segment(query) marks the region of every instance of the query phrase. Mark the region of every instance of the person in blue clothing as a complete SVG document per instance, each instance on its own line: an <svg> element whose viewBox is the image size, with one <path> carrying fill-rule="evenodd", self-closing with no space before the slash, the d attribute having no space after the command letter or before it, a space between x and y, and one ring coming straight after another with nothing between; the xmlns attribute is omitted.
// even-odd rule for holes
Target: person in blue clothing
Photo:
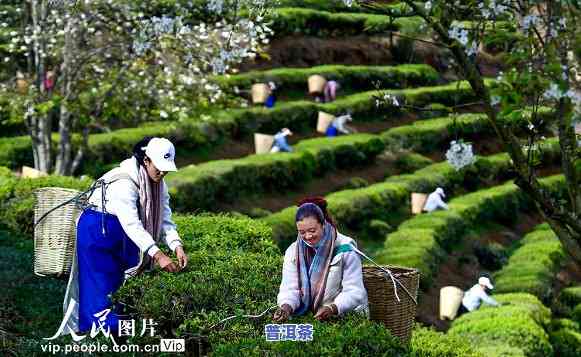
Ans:
<svg viewBox="0 0 581 357"><path fill-rule="evenodd" d="M355 130L347 125L346 126L346 122L350 122L353 120L350 114L346 114L335 118L331 124L327 129L325 134L329 137L333 137L342 134L346 135L355 132Z"/></svg>
<svg viewBox="0 0 581 357"><path fill-rule="evenodd" d="M282 130L277 133L274 137L274 142L272 148L270 152L272 153L279 152L292 152L293 150L291 146L287 143L286 137L288 136L292 136L293 135L291 131L287 128L283 128Z"/></svg>
<svg viewBox="0 0 581 357"><path fill-rule="evenodd" d="M126 279L152 268L153 264L168 272L177 272L186 267L187 259L182 242L172 218L172 212L169 205L169 193L163 177L169 172L178 171L174 162L175 149L172 143L164 138L151 138L147 137L135 145L132 156L104 175L99 181L103 183L90 194L89 201L90 207L84 210L78 220L76 252L64 302L65 317L61 325L61 334L83 333L101 325L108 331L115 333L122 318L118 306L113 306L109 296L117 291ZM177 263L160 250L161 243L167 245L176 255Z"/></svg>
<svg viewBox="0 0 581 357"><path fill-rule="evenodd" d="M276 100L275 92L276 88L276 86L274 82L270 81L268 84L270 92L270 93L265 103L265 107L270 108L274 107Z"/></svg>

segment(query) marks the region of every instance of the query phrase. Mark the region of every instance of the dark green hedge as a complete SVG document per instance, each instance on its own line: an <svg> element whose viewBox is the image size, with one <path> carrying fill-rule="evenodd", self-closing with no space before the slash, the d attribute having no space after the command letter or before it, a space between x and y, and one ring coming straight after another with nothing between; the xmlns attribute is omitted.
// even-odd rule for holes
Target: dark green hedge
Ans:
<svg viewBox="0 0 581 357"><path fill-rule="evenodd" d="M363 35L370 36L384 34L390 31L398 31L408 33L417 33L424 22L420 17L395 17L391 18L385 15L354 13L334 13L302 8L281 8L276 10L273 23L271 27L277 37L297 35L297 34L323 37L340 37L358 35Z"/></svg>
<svg viewBox="0 0 581 357"><path fill-rule="evenodd" d="M561 357L576 357L581 356L581 333L578 328L576 329L569 329L566 328L550 333L550 340L555 352L555 355Z"/></svg>
<svg viewBox="0 0 581 357"><path fill-rule="evenodd" d="M382 183L375 184L362 189L340 191L327 196L330 210L340 224L359 231L367 229L366 225L374 218L389 222L392 215L399 210L409 211L409 193L414 192L425 192L438 186L452 187L466 185L470 187L478 186L481 182L495 178L500 180L511 178L508 174L509 164L508 155L496 155L486 159L472 168L459 173L446 163L432 165L412 175L404 175L391 178ZM457 132L451 118L440 118L415 122L409 125L391 129L380 135L388 148L394 150L411 148L415 151L429 153L458 134L463 136L475 133L486 133L491 130L484 114L464 114L457 118ZM294 224L295 207L289 207L263 219L273 228L275 241L284 248L295 239L296 231ZM548 145L544 158L548 161L556 156L556 145Z"/></svg>
<svg viewBox="0 0 581 357"><path fill-rule="evenodd" d="M483 307L474 312L462 316L453 322L448 334L463 339L484 355L489 356L520 357L524 356L535 357L545 357L554 355L554 351L549 341L549 337L543 327L550 322L551 312L535 296L527 294L503 294L494 297L503 305L499 307Z"/></svg>
<svg viewBox="0 0 581 357"><path fill-rule="evenodd" d="M564 262L566 254L562 247L560 242L555 234L546 223L535 228L534 231L526 235L522 240L517 243L518 248L513 252L507 263L499 272L495 273L495 284L497 293L512 292L525 292L536 296L544 301L548 301L553 294L552 288L552 283Z"/></svg>
<svg viewBox="0 0 581 357"><path fill-rule="evenodd" d="M88 188L92 182L91 178L80 179L72 177L52 176L44 177L33 179L20 179L10 174L2 175L0 172L0 229L7 229L20 235L32 237L34 220L33 215L33 208L35 199L33 193L37 188L44 187L57 187L70 188L80 190L84 190Z"/></svg>
<svg viewBox="0 0 581 357"><path fill-rule="evenodd" d="M369 12L373 13L374 11L367 8L354 1L351 7L346 6L342 0L332 1L310 0L279 0L276 5L283 8L304 8L308 9L332 12L343 12L364 13ZM403 2L394 2L394 3L382 5L382 8L391 10L394 16L411 16L412 12L411 8Z"/></svg>
<svg viewBox="0 0 581 357"><path fill-rule="evenodd" d="M569 287L562 290L559 296L559 302L572 309L577 305L581 303L581 286L572 286L574 287Z"/></svg>
<svg viewBox="0 0 581 357"><path fill-rule="evenodd" d="M96 177L103 172L108 165L122 160L128 156L135 142L145 135L169 137L176 145L178 150L206 147L220 143L226 137L235 137L251 135L255 132L274 133L286 126L297 132L314 131L318 110L340 115L350 110L356 120L384 120L387 116L391 117L400 111L387 111L376 107L373 97L377 92L371 91L342 98L333 103L321 104L305 101L282 103L271 109L259 108L233 110L214 113L208 121L203 121L198 118L192 118L184 121L151 123L138 128L125 129L109 133L91 135L89 142L89 149L81 171ZM442 86L427 87L415 89L389 90L388 92L403 97L405 101L413 105L422 106L436 101L449 105L467 102L475 98L467 83L461 82L459 86L455 83ZM33 166L33 161L30 136L8 138L0 138L0 166L6 166L14 169L23 165ZM52 140L57 141L59 136L54 135ZM79 143L78 137L73 141Z"/></svg>
<svg viewBox="0 0 581 357"><path fill-rule="evenodd" d="M289 68L283 68L264 71L257 71L217 78L217 82L226 90L231 91L234 86L243 89L250 89L252 84L273 81L277 84L277 95L283 95L290 91L307 93L308 85L307 81L309 76L317 74L321 75L328 79L333 79L339 82L342 89L351 92L358 92L376 89L373 83L380 82L380 88L403 88L433 85L439 78L439 74L430 66L422 64L406 64L395 66L355 66L329 65L313 67L307 69Z"/></svg>
<svg viewBox="0 0 581 357"><path fill-rule="evenodd" d="M275 304L277 291L281 277L282 255L270 239L271 231L267 226L251 220L224 216L176 216L175 221L189 259L188 268L183 272L172 274L156 270L153 274L142 275L128 281L116 294L116 299L134 307L137 315L153 317L158 324L157 329L161 336L170 336L200 333L227 316L234 315L241 311L249 313L258 313ZM251 333L256 328L250 324L239 324L233 323L228 330L218 333L216 338L233 338L240 333Z"/></svg>
<svg viewBox="0 0 581 357"><path fill-rule="evenodd" d="M237 160L220 160L183 168L178 172L167 176L166 181L170 188L176 209L183 211L201 209L211 210L215 201L232 201L250 193L257 193L276 190L287 190L304 184L315 176L338 169L362 165L370 162L385 148L382 142L377 136L366 134L358 134L333 138L321 138L305 140L295 146L296 152L288 153L253 155Z"/></svg>
<svg viewBox="0 0 581 357"><path fill-rule="evenodd" d="M416 216L401 224L397 231L386 237L384 250L377 255L377 261L381 263L414 267L420 269L422 286L427 287L437 269L438 264L445 255L445 250L453 246L462 236L470 225L490 221L505 221L516 218L520 211L534 208L532 204L517 186L510 182L503 185L485 189L453 199L449 203L449 210L433 212ZM541 180L548 190L561 195L564 188L563 176L557 175Z"/></svg>

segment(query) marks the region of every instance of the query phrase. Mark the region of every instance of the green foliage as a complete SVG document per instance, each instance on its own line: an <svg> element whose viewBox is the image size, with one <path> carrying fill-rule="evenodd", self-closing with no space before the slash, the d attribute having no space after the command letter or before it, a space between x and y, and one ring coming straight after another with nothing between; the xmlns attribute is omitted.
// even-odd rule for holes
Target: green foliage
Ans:
<svg viewBox="0 0 581 357"><path fill-rule="evenodd" d="M326 323L315 322L307 320L297 322L293 320L292 323L312 323L314 334L312 342L297 342L293 341L273 342L266 342L264 335L251 338L243 338L235 342L228 341L223 344L216 346L214 353L220 356L254 356L258 355L297 356L391 356L402 356L407 355L407 350L381 325L356 316L350 316L338 322Z"/></svg>
<svg viewBox="0 0 581 357"><path fill-rule="evenodd" d="M581 334L578 327L576 331L575 329L564 328L550 334L551 343L555 351L555 355L562 357L576 357L581 355Z"/></svg>
<svg viewBox="0 0 581 357"><path fill-rule="evenodd" d="M508 262L500 271L495 274L495 283L498 293L509 292L524 292L532 294L547 302L552 294L552 281L564 262L565 253L557 237L546 223L539 226L532 232L528 234L519 242L519 246L510 257Z"/></svg>
<svg viewBox="0 0 581 357"><path fill-rule="evenodd" d="M250 89L252 84L273 81L277 84L277 95L285 95L289 92L301 92L306 94L308 76L318 74L328 79L333 79L339 82L342 89L352 93L376 89L374 83L379 82L382 89L391 88L403 88L432 85L439 79L439 75L432 67L422 64L406 64L397 66L354 66L332 65L317 66L305 69L295 68L282 68L264 71L256 71L224 77L219 77L215 80L226 90L230 90L234 87Z"/></svg>
<svg viewBox="0 0 581 357"><path fill-rule="evenodd" d="M145 135L168 137L178 148L191 149L206 147L221 142L224 138L239 135L250 135L255 132L274 133L286 126L297 132L312 131L319 110L338 115L350 111L356 120L383 120L391 117L400 110L379 110L376 106L374 98L378 91L369 91L337 99L334 103L320 104L308 101L300 101L281 104L271 109L255 108L240 110L220 111L212 114L209 119L191 118L176 122L163 122L153 123L137 128L123 129L109 133L90 135L89 148L82 170L96 177L103 172L105 165L120 161L127 157L133 145ZM388 90L387 92L402 98L405 102L415 105L423 105L436 101L447 104L464 102L474 99L470 88L465 83L457 82L461 85L453 84L415 89ZM0 138L0 166L17 168L23 165L33 166L33 161L30 136ZM80 144L80 137L73 137L73 146ZM58 143L58 136L54 134L53 141Z"/></svg>
<svg viewBox="0 0 581 357"><path fill-rule="evenodd" d="M368 36L384 34L390 31L418 32L420 27L423 23L422 19L418 17L390 17L383 15L356 13L333 13L302 8L281 8L276 10L274 22L272 28L277 37L298 35L296 34L324 37L340 37L358 35L364 34Z"/></svg>
<svg viewBox="0 0 581 357"><path fill-rule="evenodd" d="M32 179L21 179L14 177L0 177L0 227L15 232L19 236L31 237L33 233L34 216L33 209L35 200L34 193L35 190L42 187L60 187L81 190L86 190L92 182L91 178L79 179L71 177L55 176L51 176Z"/></svg>
<svg viewBox="0 0 581 357"><path fill-rule="evenodd" d="M116 299L135 307L135 313L141 316L155 316L161 336L203 333L212 325L225 317L243 311L250 313L257 313L274 304L281 276L282 256L270 239L271 230L264 225L250 219L234 218L223 216L176 216L175 220L186 251L189 257L188 267L185 271L175 274L158 271L131 279L115 295ZM224 331L225 337L236 337L237 331Z"/></svg>
<svg viewBox="0 0 581 357"><path fill-rule="evenodd" d="M449 204L449 210L433 212L416 216L401 224L397 231L387 236L384 250L378 254L377 261L382 263L415 267L420 269L423 287L427 287L436 268L443 255L444 249L450 249L463 235L469 225L490 221L504 221L516 217L521 210L530 209L534 207L522 192L512 182L475 192L451 200ZM550 190L560 192L563 182L560 176L554 176L544 180ZM500 172L504 171L509 163L506 157L504 165L500 165L495 168ZM419 171L435 172L431 166ZM489 164L484 161L480 165L492 168ZM456 172L458 179L463 176ZM440 183L436 186L447 186ZM482 157L478 161L487 159Z"/></svg>
<svg viewBox="0 0 581 357"><path fill-rule="evenodd" d="M414 357L484 357L485 355L480 353L464 339L453 335L440 333L430 329L424 328L414 328L412 337L409 356Z"/></svg>
<svg viewBox="0 0 581 357"><path fill-rule="evenodd" d="M386 236L389 232L393 231L393 227L388 223L384 221L375 219L374 219L369 222L368 232L369 231L370 236L382 237Z"/></svg>
<svg viewBox="0 0 581 357"><path fill-rule="evenodd" d="M559 297L559 301L570 308L574 308L576 305L581 304L581 286L576 286L572 287L569 287L562 290Z"/></svg>
<svg viewBox="0 0 581 357"><path fill-rule="evenodd" d="M360 177L352 177L348 182L342 189L355 189L362 188L368 186L369 186L369 182L366 180Z"/></svg>
<svg viewBox="0 0 581 357"><path fill-rule="evenodd" d="M326 197L330 211L340 224L354 230L365 229L365 225L372 219L380 219L391 223L395 212L405 211L405 215L409 214L409 195L413 192L428 192L436 187L458 188L468 185L475 188L488 182L509 179L507 172L510 166L509 156L505 154L499 154L488 157L482 157L471 167L458 172L446 162L430 165L411 174L390 177L386 181L355 190L344 190L333 193ZM283 248L287 246L294 240L296 233L294 222L295 207L290 207L263 219L273 228L274 240ZM406 255L400 261L402 265L411 264L405 261L413 255L417 257L411 260L422 266L431 265L430 261L434 258L427 252L428 260L424 263L424 258L416 256L410 251L410 256ZM552 144L547 146L546 155L544 160L549 161L558 153L558 146L554 140L548 140ZM444 133L439 135L433 134L434 139L445 141L449 139L446 135L448 122L436 118L440 123L436 128L444 127ZM501 215L510 210L510 206L504 207L500 204L498 217L512 217ZM394 128L381 135L389 143L389 132L394 131L399 132L401 128ZM453 228L444 222L441 227ZM407 243L402 242L402 246L411 249ZM434 145L434 141L425 143L429 146ZM476 117L474 121L481 120L485 122L483 118ZM423 215L414 219L419 220L424 220ZM431 222L427 222L426 228L431 228ZM426 242L418 243L425 247ZM401 237L406 241L406 234ZM413 130L407 131L413 135ZM398 134L398 140L403 137ZM419 249L424 252L424 247Z"/></svg>
<svg viewBox="0 0 581 357"><path fill-rule="evenodd" d="M496 296L497 300L503 305L499 307L483 307L478 310L462 316L453 322L448 334L465 340L483 354L487 356L524 356L539 357L552 356L554 351L549 341L549 337L542 327L550 321L551 312L534 296L527 294L505 294Z"/></svg>
<svg viewBox="0 0 581 357"><path fill-rule="evenodd" d="M285 153L252 155L238 160L220 160L187 167L167 177L166 181L174 198L175 206L178 210L211 209L215 200L233 201L246 194L293 188L308 182L313 176L333 171L340 168L347 168L368 163L384 149L383 143L375 136L367 134L359 134L332 138L321 138L305 140L295 146L296 153Z"/></svg>

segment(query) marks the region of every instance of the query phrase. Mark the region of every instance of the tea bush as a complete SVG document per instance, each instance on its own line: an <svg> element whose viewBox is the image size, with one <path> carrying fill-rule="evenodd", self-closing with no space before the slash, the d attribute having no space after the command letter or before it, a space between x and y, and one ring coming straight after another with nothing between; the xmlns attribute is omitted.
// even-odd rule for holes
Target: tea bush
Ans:
<svg viewBox="0 0 581 357"><path fill-rule="evenodd" d="M465 340L477 350L487 356L525 356L538 357L553 356L554 350L550 343L549 338L543 327L550 322L551 312L533 295L522 293L517 294L510 294L496 295L495 298L503 305L499 307L482 307L476 311L464 315L453 322L448 334Z"/></svg>
<svg viewBox="0 0 581 357"><path fill-rule="evenodd" d="M509 292L524 292L532 294L545 301L549 301L552 294L552 282L565 260L565 253L557 237L546 223L535 228L533 232L527 234L518 244L520 247L516 249L510 257L507 264L501 270L495 274L495 280L496 290L498 293Z"/></svg>

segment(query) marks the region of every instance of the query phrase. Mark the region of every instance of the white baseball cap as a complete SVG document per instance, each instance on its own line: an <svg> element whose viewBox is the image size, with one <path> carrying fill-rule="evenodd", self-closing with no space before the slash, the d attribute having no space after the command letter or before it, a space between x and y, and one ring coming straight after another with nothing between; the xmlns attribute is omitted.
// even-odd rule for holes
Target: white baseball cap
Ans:
<svg viewBox="0 0 581 357"><path fill-rule="evenodd" d="M177 169L174 161L175 155L175 147L168 139L155 137L151 139L146 147L144 148L146 156L150 158L155 167L160 171L177 171Z"/></svg>
<svg viewBox="0 0 581 357"><path fill-rule="evenodd" d="M490 289L493 289L493 286L490 281L489 278L485 277L480 277L478 281L479 284L482 285L483 285Z"/></svg>
<svg viewBox="0 0 581 357"><path fill-rule="evenodd" d="M445 198L445 194L443 189L440 187L438 187L435 192L441 196Z"/></svg>

